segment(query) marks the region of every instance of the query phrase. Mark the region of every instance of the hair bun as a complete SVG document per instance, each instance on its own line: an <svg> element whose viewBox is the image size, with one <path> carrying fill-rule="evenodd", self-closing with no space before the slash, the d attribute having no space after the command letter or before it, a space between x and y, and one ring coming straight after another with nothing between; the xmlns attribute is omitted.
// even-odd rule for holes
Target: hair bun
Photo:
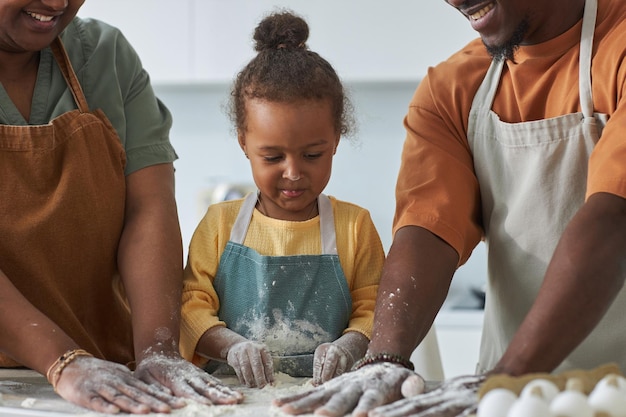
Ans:
<svg viewBox="0 0 626 417"><path fill-rule="evenodd" d="M286 12L274 13L264 18L256 28L253 37L255 44L255 51L260 52L265 50L286 49L290 50L297 49L306 49L306 41L309 35L309 29L308 25L304 19L290 12Z"/></svg>

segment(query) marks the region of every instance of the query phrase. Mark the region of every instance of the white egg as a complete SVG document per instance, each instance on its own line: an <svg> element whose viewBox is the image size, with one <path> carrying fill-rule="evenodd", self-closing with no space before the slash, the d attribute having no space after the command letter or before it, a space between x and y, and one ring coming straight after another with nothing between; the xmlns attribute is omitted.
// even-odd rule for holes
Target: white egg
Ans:
<svg viewBox="0 0 626 417"><path fill-rule="evenodd" d="M547 402L537 395L527 395L523 397L521 395L513 404L505 417L553 417Z"/></svg>
<svg viewBox="0 0 626 417"><path fill-rule="evenodd" d="M609 374L603 378L596 384L596 388L598 388L608 384L615 386L626 395L626 378L620 375L614 374Z"/></svg>
<svg viewBox="0 0 626 417"><path fill-rule="evenodd" d="M481 399L478 405L477 412L477 417L506 417L507 413L517 398L516 394L510 390L503 388L494 388L486 393Z"/></svg>
<svg viewBox="0 0 626 417"><path fill-rule="evenodd" d="M553 382L547 379L542 379L541 378L532 380L525 385L520 394L520 397L524 397L527 396L537 387L541 390L541 395L546 402L550 403L555 396L560 392L560 390L557 385Z"/></svg>
<svg viewBox="0 0 626 417"><path fill-rule="evenodd" d="M554 399L550 403L549 408L555 417L594 417L594 411L587 401L587 396L581 392L573 390L566 390L556 395Z"/></svg>
<svg viewBox="0 0 626 417"><path fill-rule="evenodd" d="M590 405L595 411L607 413L611 417L626 417L626 397L623 391L618 387L619 382L616 376L607 376L606 382L596 384L588 399Z"/></svg>

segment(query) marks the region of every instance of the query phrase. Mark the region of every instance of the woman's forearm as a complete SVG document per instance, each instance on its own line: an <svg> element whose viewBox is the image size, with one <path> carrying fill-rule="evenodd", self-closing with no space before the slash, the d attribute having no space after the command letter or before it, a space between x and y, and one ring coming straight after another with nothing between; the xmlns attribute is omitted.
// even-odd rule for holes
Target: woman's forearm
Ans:
<svg viewBox="0 0 626 417"><path fill-rule="evenodd" d="M59 327L34 306L21 294L4 273L0 270L0 351L14 360L45 375L50 365L66 351L78 348L77 344Z"/></svg>
<svg viewBox="0 0 626 417"><path fill-rule="evenodd" d="M145 355L152 353L178 353L178 348L182 278L182 244L175 199L173 169L170 163L145 168L130 175L127 180L127 204L125 224L118 252L118 264L132 313L132 318L136 359L140 361Z"/></svg>

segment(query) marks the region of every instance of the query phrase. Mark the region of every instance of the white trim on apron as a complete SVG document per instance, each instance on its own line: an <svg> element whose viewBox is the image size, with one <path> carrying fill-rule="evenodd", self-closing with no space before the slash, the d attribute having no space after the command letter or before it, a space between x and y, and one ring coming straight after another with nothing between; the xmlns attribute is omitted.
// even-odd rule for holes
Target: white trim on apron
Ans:
<svg viewBox="0 0 626 417"><path fill-rule="evenodd" d="M331 202L327 195L321 193L318 198L318 210L320 217L320 230L321 236L322 254L337 255L336 239L334 217ZM245 198L237 217L231 230L230 241L240 244L243 244L258 197L258 193L249 193Z"/></svg>

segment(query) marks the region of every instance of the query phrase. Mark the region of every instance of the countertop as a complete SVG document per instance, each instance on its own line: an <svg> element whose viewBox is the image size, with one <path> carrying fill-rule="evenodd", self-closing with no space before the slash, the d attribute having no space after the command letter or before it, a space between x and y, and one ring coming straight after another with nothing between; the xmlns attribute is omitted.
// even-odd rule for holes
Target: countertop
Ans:
<svg viewBox="0 0 626 417"><path fill-rule="evenodd" d="M21 417L110 417L111 415L93 412L77 406L64 400L56 394L43 375L30 370L0 369L0 416ZM311 389L310 378L294 378L280 372L276 377L274 386L257 389L242 387L234 376L219 377L224 383L242 392L245 398L244 403L236 405L207 406L192 402L182 409L175 410L170 414L151 413L142 416L161 417L171 416L183 417L293 417L271 406L272 399L276 397L296 394ZM427 391L435 387L439 383L427 381L426 386ZM298 417L310 417L314 414L303 414Z"/></svg>
<svg viewBox="0 0 626 417"><path fill-rule="evenodd" d="M38 373L30 370L16 370L0 369L0 416L55 417L98 417L107 415L90 411L67 402L57 395L44 377ZM191 403L181 409L173 411L169 416L186 417L214 417L218 416L233 417L262 417L266 416L279 417L288 415L271 406L271 401L274 397L294 394L311 388L308 378L293 378L283 374L278 374L275 386L261 389L251 389L239 386L234 377L222 377L221 380L243 392L245 397L244 403L234 406L206 406L196 403ZM152 413L145 416L167 416L166 414Z"/></svg>

